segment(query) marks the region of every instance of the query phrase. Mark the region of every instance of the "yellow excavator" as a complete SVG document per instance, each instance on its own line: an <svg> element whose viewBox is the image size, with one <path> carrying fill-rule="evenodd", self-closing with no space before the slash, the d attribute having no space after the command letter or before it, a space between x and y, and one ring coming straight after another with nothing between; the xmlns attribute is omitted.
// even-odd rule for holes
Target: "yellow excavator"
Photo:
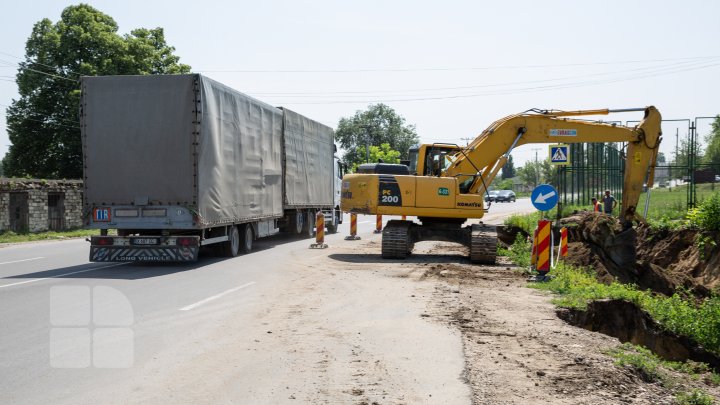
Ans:
<svg viewBox="0 0 720 405"><path fill-rule="evenodd" d="M497 235L495 228L481 223L463 226L467 219L481 219L486 211L484 197L491 182L506 162L515 147L531 143L575 143L626 142L625 167L620 219L627 224L642 220L636 210L644 183L653 184L655 164L661 139L661 115L654 106L643 108L585 110L577 111L533 110L505 117L494 122L466 147L442 143L421 145L410 149L408 165L378 163L361 165L357 173L343 176L341 211L360 214L403 215L416 216L420 222L393 220L388 222L382 233L382 258L403 259L411 253L415 243L421 241L446 241L459 243L468 247L470 259L473 263L494 264L496 259ZM604 115L633 111L644 111L644 118L637 126L631 127L608 123L568 118L582 116Z"/></svg>

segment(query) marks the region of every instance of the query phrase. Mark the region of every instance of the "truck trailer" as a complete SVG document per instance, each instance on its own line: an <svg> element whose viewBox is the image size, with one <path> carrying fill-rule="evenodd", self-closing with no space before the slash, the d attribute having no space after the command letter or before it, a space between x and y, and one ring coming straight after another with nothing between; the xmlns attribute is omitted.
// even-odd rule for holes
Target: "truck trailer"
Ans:
<svg viewBox="0 0 720 405"><path fill-rule="evenodd" d="M99 236L90 237L90 262L148 261L167 262L197 260L200 248L206 246L230 257L251 251L254 239L282 233L312 237L317 212L323 212L329 234L336 231L343 218L339 210L342 168L337 157L331 128L285 108L276 108L199 74L177 75L82 77L80 114L84 172L83 215L86 228L101 230Z"/></svg>

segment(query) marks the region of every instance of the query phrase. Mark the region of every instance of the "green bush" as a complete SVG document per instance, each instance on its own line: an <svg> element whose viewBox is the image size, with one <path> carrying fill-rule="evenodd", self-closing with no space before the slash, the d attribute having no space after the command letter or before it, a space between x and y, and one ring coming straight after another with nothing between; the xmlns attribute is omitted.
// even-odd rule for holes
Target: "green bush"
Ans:
<svg viewBox="0 0 720 405"><path fill-rule="evenodd" d="M707 199L701 203L699 207L693 209L688 212L687 216L689 224L708 231L720 231L720 193L714 193Z"/></svg>
<svg viewBox="0 0 720 405"><path fill-rule="evenodd" d="M501 249L499 253L510 258L513 263L523 268L527 268L530 266L531 256L531 244L522 234L518 234L514 243L507 249Z"/></svg>
<svg viewBox="0 0 720 405"><path fill-rule="evenodd" d="M679 405L710 405L715 404L714 398L710 395L699 389L694 389L693 391L680 393L676 396L676 400Z"/></svg>

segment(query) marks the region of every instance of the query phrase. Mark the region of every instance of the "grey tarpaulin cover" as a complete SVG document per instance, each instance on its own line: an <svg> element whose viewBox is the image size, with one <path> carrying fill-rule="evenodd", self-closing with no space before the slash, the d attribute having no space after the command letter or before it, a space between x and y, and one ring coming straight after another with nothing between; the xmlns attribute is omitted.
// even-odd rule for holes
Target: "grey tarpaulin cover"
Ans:
<svg viewBox="0 0 720 405"><path fill-rule="evenodd" d="M147 200L150 204L187 206L197 211L205 225L282 216L282 111L200 75L157 75L151 76L82 77L81 122L85 171L85 206L141 204Z"/></svg>
<svg viewBox="0 0 720 405"><path fill-rule="evenodd" d="M333 162L334 146L333 141L334 133L331 128L282 107L284 114L285 187L285 205L291 207L318 206L332 207L333 203Z"/></svg>

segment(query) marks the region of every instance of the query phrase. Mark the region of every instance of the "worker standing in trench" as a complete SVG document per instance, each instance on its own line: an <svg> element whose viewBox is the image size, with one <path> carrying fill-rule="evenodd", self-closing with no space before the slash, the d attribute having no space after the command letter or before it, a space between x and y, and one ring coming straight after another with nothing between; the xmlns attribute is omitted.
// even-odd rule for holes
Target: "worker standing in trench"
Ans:
<svg viewBox="0 0 720 405"><path fill-rule="evenodd" d="M610 194L610 190L605 190L605 194L602 199L604 211L604 213L608 214L612 214L613 211L617 203L616 199Z"/></svg>

